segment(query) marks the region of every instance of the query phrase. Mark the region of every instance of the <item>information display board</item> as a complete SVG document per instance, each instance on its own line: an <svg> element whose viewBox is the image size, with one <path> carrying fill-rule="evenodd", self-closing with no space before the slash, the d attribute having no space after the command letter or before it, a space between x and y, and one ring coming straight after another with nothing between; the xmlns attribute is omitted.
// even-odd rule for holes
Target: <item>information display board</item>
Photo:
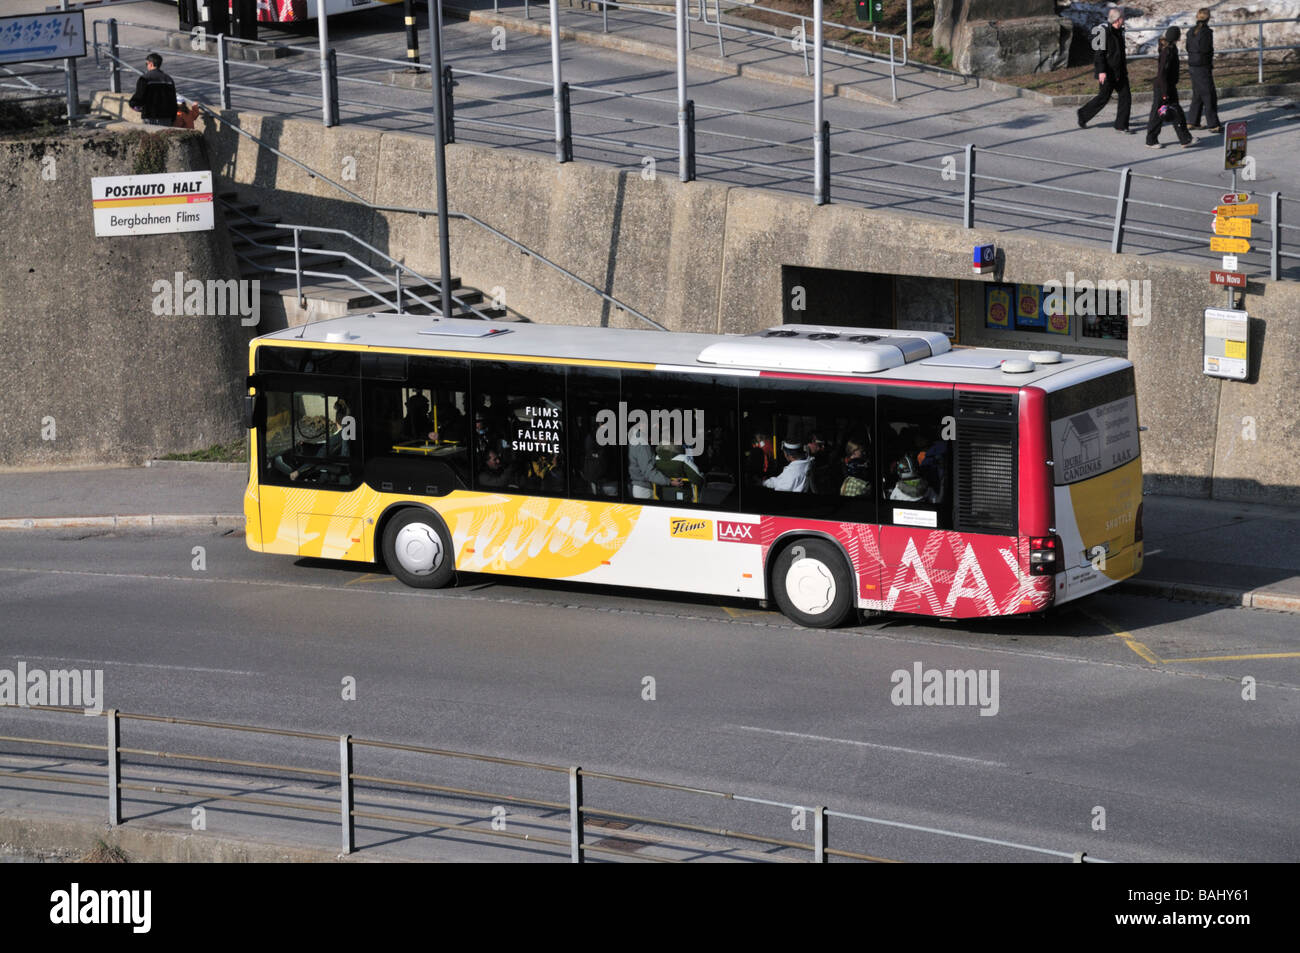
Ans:
<svg viewBox="0 0 1300 953"><path fill-rule="evenodd" d="M1248 315L1247 311L1209 308L1204 311L1204 360L1203 371L1204 375L1239 380L1246 380L1248 365Z"/></svg>
<svg viewBox="0 0 1300 953"><path fill-rule="evenodd" d="M0 17L0 64L34 62L58 59L85 57L86 51L84 13L79 10L37 14Z"/></svg>

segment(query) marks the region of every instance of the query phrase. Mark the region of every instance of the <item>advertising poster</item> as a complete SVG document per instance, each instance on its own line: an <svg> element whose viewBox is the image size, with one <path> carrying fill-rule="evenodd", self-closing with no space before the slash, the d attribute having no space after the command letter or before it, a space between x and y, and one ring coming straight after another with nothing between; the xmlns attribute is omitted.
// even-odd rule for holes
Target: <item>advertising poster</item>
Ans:
<svg viewBox="0 0 1300 953"><path fill-rule="evenodd" d="M985 286L985 299L986 327L1006 330L1011 327L1010 321L1011 315L1013 286L993 284Z"/></svg>
<svg viewBox="0 0 1300 953"><path fill-rule="evenodd" d="M1042 290L1040 286L1029 284L1017 284L1016 289L1016 329L1040 332L1046 329L1046 318L1042 311Z"/></svg>

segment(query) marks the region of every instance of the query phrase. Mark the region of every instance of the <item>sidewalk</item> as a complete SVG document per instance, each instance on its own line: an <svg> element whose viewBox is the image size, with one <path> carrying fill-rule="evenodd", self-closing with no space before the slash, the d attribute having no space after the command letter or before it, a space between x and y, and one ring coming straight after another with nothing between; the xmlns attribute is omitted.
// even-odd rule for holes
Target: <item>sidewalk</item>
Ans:
<svg viewBox="0 0 1300 953"><path fill-rule="evenodd" d="M1172 598L1300 613L1300 511L1266 505L1148 495L1144 499L1145 565L1141 575L1120 585L1120 591ZM130 529L208 527L243 529L244 465L161 462L148 467L0 473L0 532L65 528Z"/></svg>

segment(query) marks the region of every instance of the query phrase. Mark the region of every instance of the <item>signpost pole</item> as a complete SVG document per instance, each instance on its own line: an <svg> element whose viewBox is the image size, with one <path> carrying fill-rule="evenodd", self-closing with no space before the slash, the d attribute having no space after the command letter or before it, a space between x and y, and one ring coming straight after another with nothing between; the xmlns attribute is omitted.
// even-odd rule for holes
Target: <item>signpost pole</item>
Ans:
<svg viewBox="0 0 1300 953"><path fill-rule="evenodd" d="M324 4L318 4L318 17L319 63L322 86L322 117L323 125L330 128L333 111L331 101L331 88L328 56L327 52L329 43L328 34L328 18L323 8Z"/></svg>
<svg viewBox="0 0 1300 953"><path fill-rule="evenodd" d="M70 125L77 116L79 97L75 58L69 57L64 60L65 68L68 121ZM69 8L69 0L61 0L60 9L66 12Z"/></svg>
<svg viewBox="0 0 1300 953"><path fill-rule="evenodd" d="M688 147L687 98L686 56L687 38L686 11L686 0L676 0L675 11L676 51L676 68L678 107L679 171L679 179L684 182L690 179Z"/></svg>
<svg viewBox="0 0 1300 953"><path fill-rule="evenodd" d="M433 95L435 149L435 169L438 221L440 273L440 311L443 318L450 317L451 311L450 266L448 211L445 156L445 129L443 113L444 99L441 85L443 76L440 5L440 0L428 0L430 28L431 84Z"/></svg>
<svg viewBox="0 0 1300 953"><path fill-rule="evenodd" d="M822 132L823 124L823 0L814 0L814 102L813 129L814 133L815 203L821 205L826 203L826 190L824 156L825 145Z"/></svg>

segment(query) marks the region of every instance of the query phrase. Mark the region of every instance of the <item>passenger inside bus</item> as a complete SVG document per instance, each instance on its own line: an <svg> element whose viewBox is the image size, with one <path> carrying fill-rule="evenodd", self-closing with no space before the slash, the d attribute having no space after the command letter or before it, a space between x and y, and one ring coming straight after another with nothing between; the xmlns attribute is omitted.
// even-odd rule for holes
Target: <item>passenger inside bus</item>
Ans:
<svg viewBox="0 0 1300 953"><path fill-rule="evenodd" d="M869 494L871 483L871 463L865 438L859 436L846 441L843 461L843 477L839 490L839 495L851 497L862 496Z"/></svg>
<svg viewBox="0 0 1300 953"><path fill-rule="evenodd" d="M798 440L788 440L781 443L786 465L779 475L762 480L762 485L770 489L787 492L810 492L812 487L811 472L813 461L808 455L803 443Z"/></svg>

